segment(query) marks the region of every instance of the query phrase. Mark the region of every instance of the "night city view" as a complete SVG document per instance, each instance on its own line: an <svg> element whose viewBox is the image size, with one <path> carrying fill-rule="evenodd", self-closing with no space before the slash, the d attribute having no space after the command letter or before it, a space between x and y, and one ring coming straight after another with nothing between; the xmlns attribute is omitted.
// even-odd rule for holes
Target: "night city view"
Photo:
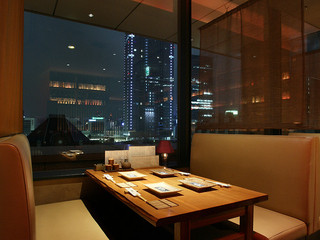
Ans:
<svg viewBox="0 0 320 240"><path fill-rule="evenodd" d="M123 109L123 101L134 102L130 107L132 108L135 104L142 105L138 118L143 117L144 121L151 122L157 121L159 125L163 129L171 131L160 137L154 127L150 126L157 135L147 137L154 138L174 138L173 130L175 109L173 104L174 72L174 45L164 42L115 31L48 17L25 12L25 16L24 69L24 114L26 118L34 118L34 124L35 128L51 114L64 114L69 121L75 125L87 136L100 138L113 137L115 141L130 139L130 132L145 131L137 122L134 126L130 125L136 116L130 115L124 120L124 114L130 110ZM155 109L162 104L169 108L169 116L161 115L163 111ZM93 120L104 120L102 125L104 129L97 130ZM171 121L168 126L162 126L165 121ZM148 83L141 79L148 79ZM160 119L153 120L153 116ZM136 85L130 90L132 84ZM142 109L147 109L144 114ZM107 135L102 132L108 131ZM137 135L143 136L142 132Z"/></svg>
<svg viewBox="0 0 320 240"><path fill-rule="evenodd" d="M116 148L123 147L122 143L141 144L154 144L159 140L176 140L177 111L176 106L176 46L172 43L166 42L102 28L25 12L24 49L24 90L23 95L24 107L24 132L28 137L32 150L33 159L35 164L37 156L44 156L56 155L75 146L86 153L93 152L100 152L101 159L106 146Z"/></svg>
<svg viewBox="0 0 320 240"><path fill-rule="evenodd" d="M55 160L60 153L74 148L80 149L85 153L99 154L96 158L102 161L104 149L125 149L128 144L143 145L155 145L160 140L170 140L174 146L177 135L177 78L176 45L172 43L144 37L130 33L126 33L41 15L25 12L24 49L24 90L23 94L24 132L28 137L31 146L34 167L38 158L42 161ZM203 100L199 98L199 51L193 49L192 62L192 127L196 124L199 110L212 111L212 95Z"/></svg>

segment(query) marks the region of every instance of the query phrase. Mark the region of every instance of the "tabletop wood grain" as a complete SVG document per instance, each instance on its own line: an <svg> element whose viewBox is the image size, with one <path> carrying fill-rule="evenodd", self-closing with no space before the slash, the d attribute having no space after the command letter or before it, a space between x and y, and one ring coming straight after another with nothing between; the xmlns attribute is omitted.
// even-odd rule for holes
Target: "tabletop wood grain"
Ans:
<svg viewBox="0 0 320 240"><path fill-rule="evenodd" d="M87 170L86 174L108 191L148 221L155 226L160 226L172 223L187 221L195 219L204 218L209 215L216 214L234 209L239 209L268 199L268 195L266 194L239 187L233 185L229 188L216 186L206 191L198 192L185 186L178 180L186 178L177 173L171 177L160 177L152 174L151 170L156 168L148 168L144 169L136 169L137 172L148 175L141 180L130 181L138 186L134 187L147 201L151 201L164 198L168 199L179 206L163 209L156 209L137 197L135 197L125 192L125 188L120 188L114 183L103 177L106 173L102 171ZM144 184L156 183L159 182L164 182L182 190L175 194L163 197L156 194L149 190ZM117 183L126 182L129 180L124 178L117 172L108 172ZM205 180L212 180L194 175L188 177L198 177Z"/></svg>

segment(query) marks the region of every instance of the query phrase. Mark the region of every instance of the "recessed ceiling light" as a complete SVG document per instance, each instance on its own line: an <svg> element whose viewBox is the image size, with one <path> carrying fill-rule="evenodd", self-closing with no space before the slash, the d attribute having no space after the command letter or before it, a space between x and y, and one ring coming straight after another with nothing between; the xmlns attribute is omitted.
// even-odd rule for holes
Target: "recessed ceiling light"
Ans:
<svg viewBox="0 0 320 240"><path fill-rule="evenodd" d="M87 15L91 18L95 16L91 13L89 15Z"/></svg>
<svg viewBox="0 0 320 240"><path fill-rule="evenodd" d="M113 53L113 56L117 55L115 54L117 53Z"/></svg>
<svg viewBox="0 0 320 240"><path fill-rule="evenodd" d="M104 68L101 70L105 71L107 69Z"/></svg>
<svg viewBox="0 0 320 240"><path fill-rule="evenodd" d="M69 45L68 48L71 49L75 49L75 46L73 45Z"/></svg>

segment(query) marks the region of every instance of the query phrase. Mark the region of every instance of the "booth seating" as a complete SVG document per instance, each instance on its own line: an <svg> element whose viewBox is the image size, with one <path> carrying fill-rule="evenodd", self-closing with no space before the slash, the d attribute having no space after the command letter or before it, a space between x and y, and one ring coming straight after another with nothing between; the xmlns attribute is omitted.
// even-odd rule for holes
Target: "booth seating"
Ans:
<svg viewBox="0 0 320 240"><path fill-rule="evenodd" d="M317 231L320 227L319 220L320 213L319 206L320 201L318 177L320 173L318 151L319 139L315 137L248 135L200 134L194 134L192 142L190 169L191 173L223 182L269 194L269 200L258 204L254 209L254 231L265 239L276 240L280 239L291 240L303 238ZM238 224L240 219L236 218L229 221Z"/></svg>
<svg viewBox="0 0 320 240"><path fill-rule="evenodd" d="M72 240L87 239L104 240L108 239L97 223L96 223L83 203L80 199L35 206L31 165L31 158L29 142L23 134L19 134L13 136L0 138L0 189L1 193L0 200L0 239L11 240L23 239L24 240Z"/></svg>

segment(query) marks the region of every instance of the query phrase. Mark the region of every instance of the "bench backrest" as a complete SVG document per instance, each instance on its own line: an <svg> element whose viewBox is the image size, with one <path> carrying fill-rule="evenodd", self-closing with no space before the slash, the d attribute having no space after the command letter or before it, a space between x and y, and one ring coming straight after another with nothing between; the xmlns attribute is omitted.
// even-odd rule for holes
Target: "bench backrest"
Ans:
<svg viewBox="0 0 320 240"><path fill-rule="evenodd" d="M265 136L267 135L235 135L213 134L194 134L192 141L190 169L192 173L239 186L266 193L269 195L269 200L261 203L260 206L297 218L307 223L309 234L318 229L319 214L315 212L315 204L317 200L318 191L317 189L316 174L319 173L318 154L318 139L313 137Z"/></svg>
<svg viewBox="0 0 320 240"><path fill-rule="evenodd" d="M319 189L319 190L316 191L317 196L316 197L317 200L315 206L315 212L317 217L318 215L316 222L315 220L315 225L316 229L314 230L318 230L320 229L320 166L320 154L318 154L318 159L319 157L318 164L317 172L318 174L316 176L316 183L318 183L316 187L317 188ZM289 133L290 136L294 136L315 137L319 139L318 143L319 143L318 149L320 149L320 133Z"/></svg>
<svg viewBox="0 0 320 240"><path fill-rule="evenodd" d="M16 239L31 240L35 240L35 210L31 164L30 146L27 138L22 133L14 136L0 138L0 207L0 239L12 240Z"/></svg>

